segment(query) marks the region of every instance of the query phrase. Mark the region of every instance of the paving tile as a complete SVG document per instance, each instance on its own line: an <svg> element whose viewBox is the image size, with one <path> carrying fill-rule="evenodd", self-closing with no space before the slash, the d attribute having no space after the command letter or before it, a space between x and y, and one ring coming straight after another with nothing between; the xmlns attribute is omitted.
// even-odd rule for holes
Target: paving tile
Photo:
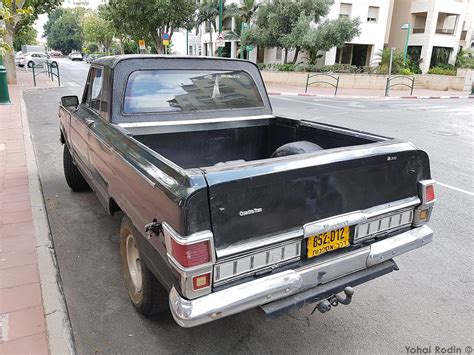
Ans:
<svg viewBox="0 0 474 355"><path fill-rule="evenodd" d="M22 201L2 201L2 203L0 207L2 208L3 212L13 212L26 211L31 210L31 202L28 200L24 200Z"/></svg>
<svg viewBox="0 0 474 355"><path fill-rule="evenodd" d="M38 283L34 283L30 284L24 285L8 288L0 289L0 313L7 313L16 311L36 306L42 306L42 302L40 284Z"/></svg>
<svg viewBox="0 0 474 355"><path fill-rule="evenodd" d="M28 185L28 178L26 175L25 177L13 179L4 179L3 183L5 188L16 186Z"/></svg>
<svg viewBox="0 0 474 355"><path fill-rule="evenodd" d="M25 235L25 234L34 236L34 227L33 222L28 222L18 223L14 224L0 225L0 238L12 237L17 236Z"/></svg>
<svg viewBox="0 0 474 355"><path fill-rule="evenodd" d="M43 308L41 305L5 314L6 321L8 322L8 333L1 339L5 342L12 341L18 339L45 332L45 321L43 312Z"/></svg>
<svg viewBox="0 0 474 355"><path fill-rule="evenodd" d="M23 171L15 172L11 172L9 171L5 172L4 177L5 180L16 179L20 179L26 176L27 178L27 173L26 169L21 170Z"/></svg>
<svg viewBox="0 0 474 355"><path fill-rule="evenodd" d="M33 235L23 235L21 236L12 237L6 238L0 238L0 253L17 252L30 252L35 251L36 247L36 241Z"/></svg>
<svg viewBox="0 0 474 355"><path fill-rule="evenodd" d="M15 251L0 253L0 269L7 269L16 267L20 266L36 264L37 262L37 256L36 251Z"/></svg>
<svg viewBox="0 0 474 355"><path fill-rule="evenodd" d="M39 282L40 281L37 267L36 263L31 265L26 265L3 270L0 270L0 289L7 288Z"/></svg>
<svg viewBox="0 0 474 355"><path fill-rule="evenodd" d="M3 194L5 197L6 200L7 198L6 196L18 194L22 194L27 193L29 196L29 188L30 187L22 185L24 186L16 186L10 187L3 192Z"/></svg>
<svg viewBox="0 0 474 355"><path fill-rule="evenodd" d="M46 355L48 354L48 350L46 333L40 333L32 336L21 338L16 340L10 341L0 344L0 354L27 354Z"/></svg>
<svg viewBox="0 0 474 355"><path fill-rule="evenodd" d="M4 225L14 223L18 223L32 221L32 214L30 210L28 211L8 212L4 211L2 216L3 222Z"/></svg>

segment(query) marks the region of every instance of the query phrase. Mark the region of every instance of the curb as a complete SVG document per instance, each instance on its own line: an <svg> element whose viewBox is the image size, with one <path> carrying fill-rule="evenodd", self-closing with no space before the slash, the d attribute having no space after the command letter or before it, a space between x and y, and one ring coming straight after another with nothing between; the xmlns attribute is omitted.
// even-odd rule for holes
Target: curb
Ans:
<svg viewBox="0 0 474 355"><path fill-rule="evenodd" d="M386 100L403 99L474 99L474 95L460 95L448 96L450 95L442 96L400 96L396 97L392 96L387 97L383 96L368 96L346 95L324 95L304 93L284 92L268 92L267 94L270 96L296 96L309 97L332 98L340 98L363 99L382 99Z"/></svg>
<svg viewBox="0 0 474 355"><path fill-rule="evenodd" d="M43 310L45 317L49 350L50 354L75 354L75 349L71 325L62 288L62 282L60 276L48 220L44 203L41 184L39 176L35 153L31 139L23 93L25 89L20 89L20 95L21 115L27 164L31 206L35 233L38 264L42 295L43 306Z"/></svg>

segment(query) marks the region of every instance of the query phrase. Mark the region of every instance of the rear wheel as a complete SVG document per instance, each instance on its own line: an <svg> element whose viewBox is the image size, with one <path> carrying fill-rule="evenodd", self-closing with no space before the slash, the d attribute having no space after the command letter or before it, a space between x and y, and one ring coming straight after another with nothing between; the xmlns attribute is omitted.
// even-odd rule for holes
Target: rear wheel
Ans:
<svg viewBox="0 0 474 355"><path fill-rule="evenodd" d="M68 185L72 190L77 192L86 190L90 189L88 184L77 167L73 162L72 157L68 148L66 144L64 144L63 157L63 166L65 178Z"/></svg>
<svg viewBox="0 0 474 355"><path fill-rule="evenodd" d="M131 301L136 310L145 316L150 317L168 311L168 294L144 263L137 245L135 231L129 218L125 216L122 221L120 232L120 248L124 281Z"/></svg>

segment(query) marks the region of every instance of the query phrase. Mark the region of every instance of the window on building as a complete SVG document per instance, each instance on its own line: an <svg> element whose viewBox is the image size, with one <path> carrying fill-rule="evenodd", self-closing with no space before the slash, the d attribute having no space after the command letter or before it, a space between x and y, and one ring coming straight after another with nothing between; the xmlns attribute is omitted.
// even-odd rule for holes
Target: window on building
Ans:
<svg viewBox="0 0 474 355"><path fill-rule="evenodd" d="M341 3L340 6L339 17L350 17L351 15L352 8L352 4L345 3Z"/></svg>
<svg viewBox="0 0 474 355"><path fill-rule="evenodd" d="M282 48L276 48L275 60L279 60L278 61L282 59Z"/></svg>
<svg viewBox="0 0 474 355"><path fill-rule="evenodd" d="M372 23L377 23L378 21L379 11L379 7L371 6L369 6L367 20L367 22Z"/></svg>
<svg viewBox="0 0 474 355"><path fill-rule="evenodd" d="M436 33L441 34L446 34L451 35L455 33L458 20L459 16L458 14L453 14L441 12L438 15L438 17L436 27Z"/></svg>
<svg viewBox="0 0 474 355"><path fill-rule="evenodd" d="M424 33L425 31L426 24L427 18L427 12L424 12L420 13L416 13L412 14L412 18L413 28L412 32L415 33Z"/></svg>

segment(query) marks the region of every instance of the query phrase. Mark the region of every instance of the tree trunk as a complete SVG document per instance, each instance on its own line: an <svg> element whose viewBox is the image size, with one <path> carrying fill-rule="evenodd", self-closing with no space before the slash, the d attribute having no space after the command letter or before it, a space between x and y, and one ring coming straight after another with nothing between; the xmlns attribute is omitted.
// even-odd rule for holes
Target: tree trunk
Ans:
<svg viewBox="0 0 474 355"><path fill-rule="evenodd" d="M210 53L211 51L210 56L212 56L213 58L214 54L213 48L212 35L212 24L210 24L209 34L210 40L209 44L210 48Z"/></svg>
<svg viewBox="0 0 474 355"><path fill-rule="evenodd" d="M5 67L7 76L7 80L9 84L17 84L16 69L14 61L13 39L14 35L14 31L10 25L6 24L6 30L4 38L6 44L8 44L12 49L6 52L3 58L3 64Z"/></svg>
<svg viewBox="0 0 474 355"><path fill-rule="evenodd" d="M288 63L287 62L288 56L288 49L286 48L283 50L285 51L284 60L284 64Z"/></svg>
<svg viewBox="0 0 474 355"><path fill-rule="evenodd" d="M156 32L158 31L153 31L152 30L151 35L154 41L155 48L158 54L164 54L163 45L162 47L161 36Z"/></svg>
<svg viewBox="0 0 474 355"><path fill-rule="evenodd" d="M294 58L293 59L292 64L296 64L300 49L299 47L296 47L295 50Z"/></svg>

